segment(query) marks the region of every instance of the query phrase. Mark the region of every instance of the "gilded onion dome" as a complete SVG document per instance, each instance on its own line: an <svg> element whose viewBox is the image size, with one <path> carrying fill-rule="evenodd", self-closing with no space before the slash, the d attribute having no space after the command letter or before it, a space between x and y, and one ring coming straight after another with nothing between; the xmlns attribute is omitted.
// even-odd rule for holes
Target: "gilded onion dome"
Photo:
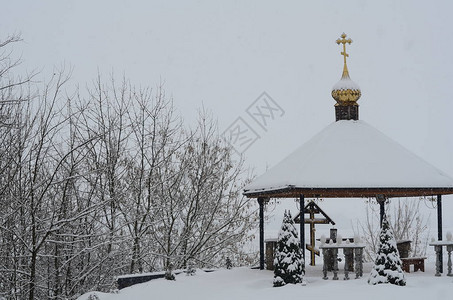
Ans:
<svg viewBox="0 0 453 300"><path fill-rule="evenodd" d="M341 39L337 39L336 42L338 44L343 44L343 52L340 54L344 56L344 64L343 73L341 79L333 87L331 92L332 96L337 102L336 106L344 106L359 105L355 102L361 97L361 91L359 86L354 82L350 79L348 70L346 62L346 57L350 56L346 52L346 43L351 44L352 42L351 38L347 39L346 38L347 35L344 32L341 36Z"/></svg>

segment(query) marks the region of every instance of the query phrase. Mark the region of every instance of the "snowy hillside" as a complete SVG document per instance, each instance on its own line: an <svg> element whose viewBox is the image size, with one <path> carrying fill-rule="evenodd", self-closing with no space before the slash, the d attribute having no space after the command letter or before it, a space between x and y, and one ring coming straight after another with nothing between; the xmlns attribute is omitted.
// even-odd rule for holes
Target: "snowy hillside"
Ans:
<svg viewBox="0 0 453 300"><path fill-rule="evenodd" d="M372 264L366 264L363 279L344 281L342 271L340 271L340 280L336 281L331 280L331 273L328 280L323 280L320 266L313 267L307 266L306 286L289 284L285 287L272 288L273 272L239 268L208 273L198 270L195 276L187 276L183 274L176 276L176 281L169 281L160 279L121 290L118 294L88 293L78 298L78 300L88 300L91 294L96 294L100 300L121 300L164 299L169 300L178 299L214 299L219 300L258 299L262 300L285 299L346 299L350 300L361 299L371 300L376 299L381 299L442 300L453 299L453 278L445 276L439 277L434 277L434 261L430 259L426 264L426 273L420 272L406 274L407 286L403 287L387 284L382 284L374 286L367 284L368 277Z"/></svg>

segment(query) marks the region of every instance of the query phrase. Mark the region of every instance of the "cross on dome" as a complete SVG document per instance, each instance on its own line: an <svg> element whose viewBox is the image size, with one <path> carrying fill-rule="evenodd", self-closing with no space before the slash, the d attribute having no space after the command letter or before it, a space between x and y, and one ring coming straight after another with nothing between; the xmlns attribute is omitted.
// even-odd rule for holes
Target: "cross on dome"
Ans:
<svg viewBox="0 0 453 300"><path fill-rule="evenodd" d="M336 42L338 44L343 44L343 52L340 54L344 56L344 62L346 66L346 57L349 57L349 54L346 53L346 43L351 44L352 42L353 41L349 38L350 39L346 39L347 35L344 33L342 33L341 38L342 39L337 39Z"/></svg>
<svg viewBox="0 0 453 300"><path fill-rule="evenodd" d="M344 64L342 76L339 82L336 83L332 89L332 96L336 101L335 109L336 115L336 120L358 120L358 106L357 101L361 95L361 91L358 85L351 80L349 74L346 62L346 57L349 57L349 55L346 51L346 44L351 44L352 40L350 38L346 39L347 35L344 33L342 33L340 38L336 40L337 45L343 44L343 50L341 54L344 58Z"/></svg>

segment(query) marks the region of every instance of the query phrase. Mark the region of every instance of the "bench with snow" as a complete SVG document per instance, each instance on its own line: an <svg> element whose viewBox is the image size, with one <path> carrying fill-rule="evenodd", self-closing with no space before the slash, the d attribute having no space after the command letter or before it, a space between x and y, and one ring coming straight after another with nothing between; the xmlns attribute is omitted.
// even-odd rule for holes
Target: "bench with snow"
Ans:
<svg viewBox="0 0 453 300"><path fill-rule="evenodd" d="M401 258L402 264L402 268L404 272L410 273L410 265L413 265L414 267L414 272L418 271L419 270L423 272L425 271L424 264L424 260L427 258L425 257L408 257L404 258Z"/></svg>

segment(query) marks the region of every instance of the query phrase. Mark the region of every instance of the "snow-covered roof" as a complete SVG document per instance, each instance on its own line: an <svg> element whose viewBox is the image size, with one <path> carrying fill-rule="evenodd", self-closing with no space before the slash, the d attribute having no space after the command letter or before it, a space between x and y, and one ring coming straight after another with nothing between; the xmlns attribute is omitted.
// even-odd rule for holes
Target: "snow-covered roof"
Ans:
<svg viewBox="0 0 453 300"><path fill-rule="evenodd" d="M453 193L453 179L445 173L436 168L425 161L365 122L350 120L341 120L330 125L304 144L282 161L245 187L244 194L252 197L265 192L289 189L295 190L300 189L386 189L447 189L447 193Z"/></svg>

